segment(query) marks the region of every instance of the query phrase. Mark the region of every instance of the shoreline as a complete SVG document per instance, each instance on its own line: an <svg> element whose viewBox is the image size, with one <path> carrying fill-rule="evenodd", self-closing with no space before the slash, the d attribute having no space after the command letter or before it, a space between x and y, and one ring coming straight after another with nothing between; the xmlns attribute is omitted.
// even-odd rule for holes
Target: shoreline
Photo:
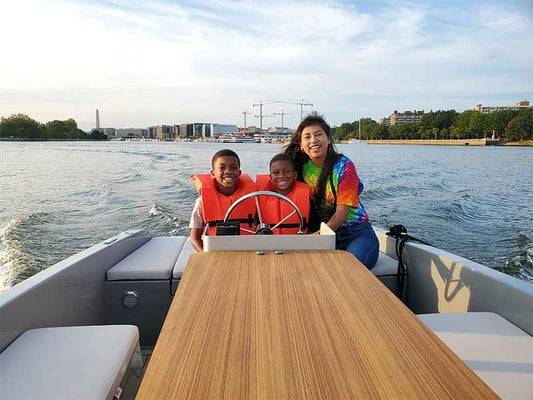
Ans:
<svg viewBox="0 0 533 400"><path fill-rule="evenodd" d="M514 142L501 143L497 140L489 139L462 139L440 140L413 139L415 140L365 140L367 144L409 145L426 145L449 146L500 146L529 147L533 146L533 140L529 140Z"/></svg>
<svg viewBox="0 0 533 400"><path fill-rule="evenodd" d="M492 146L529 147L533 147L533 140L529 140L501 143L497 140L491 139L463 139L441 140L413 139L415 140L388 140L380 139L378 140L361 140L362 143L373 145L422 145L445 146ZM95 142L106 142L113 140L95 139L41 139L19 138L0 138L0 142L84 142L88 141ZM153 140L149 140L155 142L177 142L179 141ZM344 140L338 142L338 144L354 144ZM140 140L127 140L123 142L145 142ZM197 142L195 141L180 141L179 142ZM260 143L263 144L279 144L277 143Z"/></svg>

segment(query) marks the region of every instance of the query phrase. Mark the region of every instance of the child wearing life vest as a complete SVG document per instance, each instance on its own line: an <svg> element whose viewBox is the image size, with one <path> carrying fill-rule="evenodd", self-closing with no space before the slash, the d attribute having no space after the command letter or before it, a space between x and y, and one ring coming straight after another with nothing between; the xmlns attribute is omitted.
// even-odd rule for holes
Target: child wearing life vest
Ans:
<svg viewBox="0 0 533 400"><path fill-rule="evenodd" d="M281 153L274 156L270 162L270 175L256 175L256 181L259 191L273 191L283 195L290 199L297 205L301 212L306 225L309 219L310 205L310 192L309 188L305 183L296 181L298 173L295 167L294 162L289 155ZM259 203L262 220L267 223L272 227L278 223L284 218L294 211L293 207L287 202L274 197L260 196ZM299 217L295 214L280 225L280 227L273 230L274 234L296 234L299 229ZM303 233L307 232L306 226Z"/></svg>
<svg viewBox="0 0 533 400"><path fill-rule="evenodd" d="M195 184L199 194L194 206L190 222L190 232L191 244L197 252L204 250L202 237L206 224L209 224L208 235L216 235L216 224L223 221L226 213L230 206L239 198L249 193L257 190L255 184L248 175L241 173L239 156L233 151L226 148L215 153L212 159L212 169L210 174L199 174L191 176ZM246 226L252 227L256 209L254 199L249 199L236 206L232 212L229 220L239 222L241 227Z"/></svg>

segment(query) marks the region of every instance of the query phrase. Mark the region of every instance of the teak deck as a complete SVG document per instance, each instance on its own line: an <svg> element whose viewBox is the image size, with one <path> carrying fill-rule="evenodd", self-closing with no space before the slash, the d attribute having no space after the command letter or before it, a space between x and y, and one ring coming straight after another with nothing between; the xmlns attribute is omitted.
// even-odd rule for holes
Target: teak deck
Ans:
<svg viewBox="0 0 533 400"><path fill-rule="evenodd" d="M287 251L281 255L272 254L258 255L254 252L215 252L194 254L191 258L170 309L136 399L174 399L243 398L266 399L324 398L462 399L498 398L487 386L351 254L339 251Z"/></svg>

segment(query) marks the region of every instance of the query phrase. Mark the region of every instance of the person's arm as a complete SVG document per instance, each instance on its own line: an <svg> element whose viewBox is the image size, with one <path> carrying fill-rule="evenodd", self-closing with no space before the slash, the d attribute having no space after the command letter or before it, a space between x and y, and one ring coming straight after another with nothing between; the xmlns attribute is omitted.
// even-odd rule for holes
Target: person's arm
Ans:
<svg viewBox="0 0 533 400"><path fill-rule="evenodd" d="M203 243L202 236L203 228L191 228L190 231L191 244L196 251L199 252L203 251Z"/></svg>
<svg viewBox="0 0 533 400"><path fill-rule="evenodd" d="M191 243L194 249L198 252L203 251L203 245L202 234L204 229L202 205L200 196L196 201L191 215L190 226L189 224L190 232L190 237Z"/></svg>
<svg viewBox="0 0 533 400"><path fill-rule="evenodd" d="M335 213L333 215L328 221L326 224L334 231L337 231L346 220L347 220L351 207L346 205L341 204L337 204Z"/></svg>
<svg viewBox="0 0 533 400"><path fill-rule="evenodd" d="M336 199L336 207L335 212L326 224L334 231L337 231L347 220L351 210L353 207L357 207L359 192L359 180L354 163L347 159L347 162L343 164L339 172L339 181L336 190L337 194Z"/></svg>

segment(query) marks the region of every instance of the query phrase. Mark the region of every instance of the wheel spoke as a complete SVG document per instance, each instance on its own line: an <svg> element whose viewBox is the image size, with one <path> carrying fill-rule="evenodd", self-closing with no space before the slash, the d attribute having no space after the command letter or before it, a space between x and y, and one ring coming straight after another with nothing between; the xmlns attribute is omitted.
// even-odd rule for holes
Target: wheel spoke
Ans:
<svg viewBox="0 0 533 400"><path fill-rule="evenodd" d="M274 230L276 228L288 219L293 215L297 212L296 211L292 211L291 213L281 220L275 225L270 229Z"/></svg>
<svg viewBox="0 0 533 400"><path fill-rule="evenodd" d="M255 200L256 206L259 222L259 224L263 224L261 212L258 198L256 195Z"/></svg>

